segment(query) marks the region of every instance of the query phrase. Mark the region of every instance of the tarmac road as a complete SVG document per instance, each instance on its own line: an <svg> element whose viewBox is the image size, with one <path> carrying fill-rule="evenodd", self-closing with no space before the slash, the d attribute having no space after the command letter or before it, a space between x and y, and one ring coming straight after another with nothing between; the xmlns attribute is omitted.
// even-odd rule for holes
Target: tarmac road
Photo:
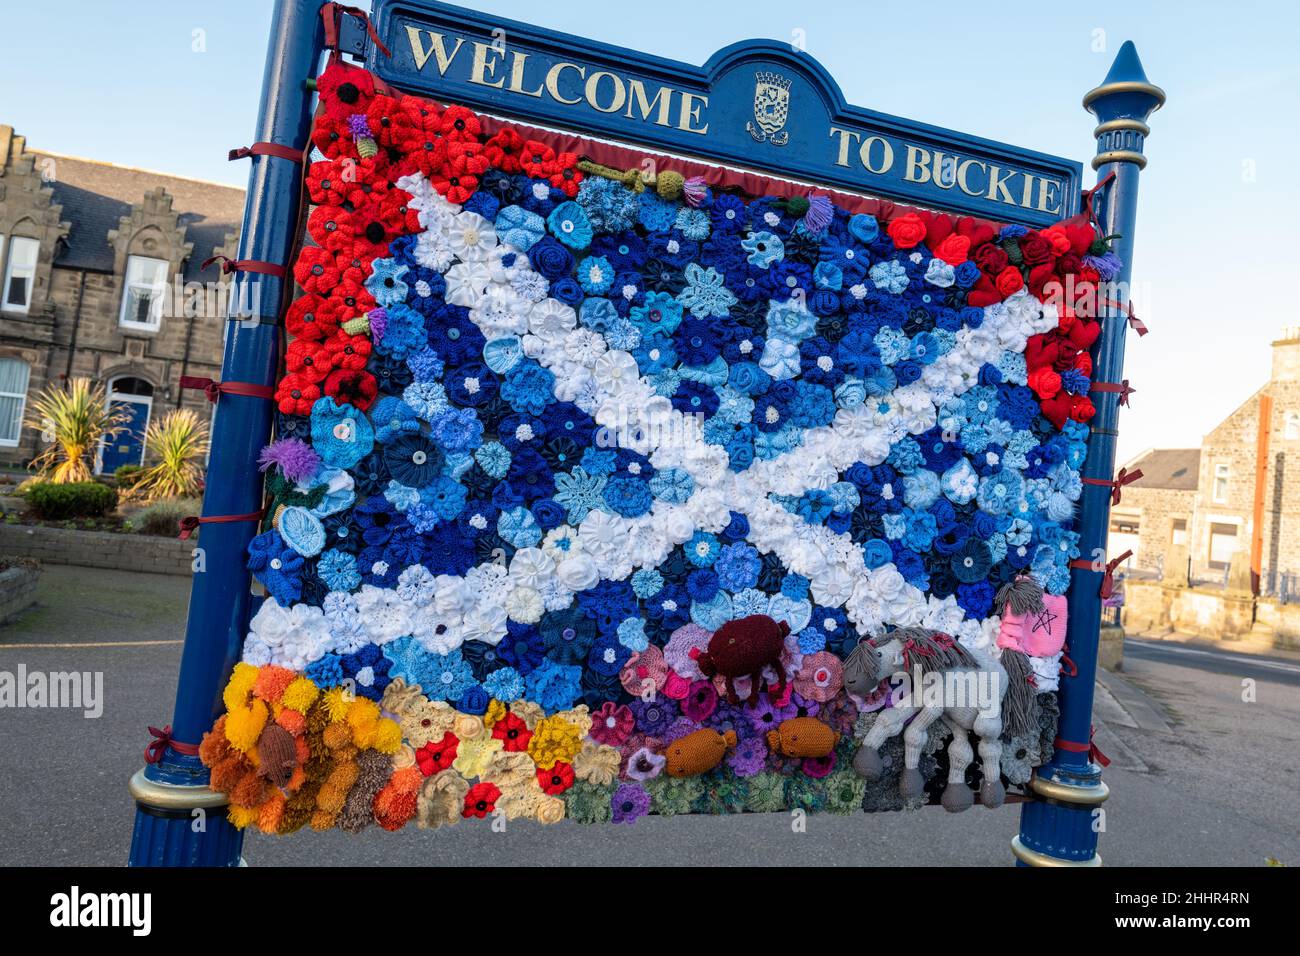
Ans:
<svg viewBox="0 0 1300 956"><path fill-rule="evenodd" d="M1268 857L1300 865L1296 756L1300 753L1300 665L1286 659L1249 657L1162 642L1130 641L1123 678L1106 674L1098 702L1098 740L1115 760L1105 775L1111 790L1100 851L1107 865L1262 865ZM141 764L147 725L167 723L174 697L188 579L56 566L47 569L40 586L41 607L0 630L0 669L102 671L105 703L102 716L91 720L72 710L0 710L0 864L121 866L127 855L134 813L125 783ZM800 833L785 814L640 820L632 827L585 828L566 822L550 827L512 821L503 834L469 823L438 831L299 834L284 839L249 833L243 852L250 865L450 864L483 865L1005 865L1012 861L1007 844L1019 827L1017 806L952 815L934 807L915 813L811 817ZM1244 701L1242 679L1253 680L1254 702Z"/></svg>

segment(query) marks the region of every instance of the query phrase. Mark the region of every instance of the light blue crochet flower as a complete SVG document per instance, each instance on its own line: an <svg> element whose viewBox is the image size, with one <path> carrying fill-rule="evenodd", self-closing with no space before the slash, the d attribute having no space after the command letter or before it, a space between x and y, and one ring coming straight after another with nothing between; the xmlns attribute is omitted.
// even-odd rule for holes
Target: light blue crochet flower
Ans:
<svg viewBox="0 0 1300 956"><path fill-rule="evenodd" d="M701 209L695 209L684 205L678 211L674 224L674 228L681 232L685 238L694 241L702 241L708 238L711 230L710 218L707 212Z"/></svg>
<svg viewBox="0 0 1300 956"><path fill-rule="evenodd" d="M771 596L768 609L766 613L775 619L784 621L790 625L792 633L803 630L808 624L811 618L812 610L812 605L809 600L802 598L794 598L782 592Z"/></svg>
<svg viewBox="0 0 1300 956"><path fill-rule="evenodd" d="M995 365L1005 381L1009 383L1024 386L1027 381L1027 370L1026 361L1023 353L1004 351Z"/></svg>
<svg viewBox="0 0 1300 956"><path fill-rule="evenodd" d="M396 303L385 308L386 316L382 335L378 336L375 342L375 350L382 355L389 355L398 359L404 359L426 347L427 341L423 314L402 303Z"/></svg>
<svg viewBox="0 0 1300 956"><path fill-rule="evenodd" d="M596 176L588 176L582 183L576 200L586 213L594 229L603 232L618 232L632 227L636 221L639 205L637 194L616 181Z"/></svg>
<svg viewBox="0 0 1300 956"><path fill-rule="evenodd" d="M947 288L953 285L955 281L955 267L936 256L929 261L924 279L935 287Z"/></svg>
<svg viewBox="0 0 1300 956"><path fill-rule="evenodd" d="M417 381L406 387L403 392L402 398L415 412L420 418L429 421L441 413L449 409L450 405L444 388L440 383L431 381Z"/></svg>
<svg viewBox="0 0 1300 956"><path fill-rule="evenodd" d="M606 298L592 297L584 300L579 308L579 320L586 327L598 332L603 332L620 318L618 311L612 302Z"/></svg>
<svg viewBox="0 0 1300 956"><path fill-rule="evenodd" d="M593 229L589 218L577 202L567 201L555 207L547 218L547 225L552 234L563 244L575 250L581 250L590 245L593 237Z"/></svg>
<svg viewBox="0 0 1300 956"><path fill-rule="evenodd" d="M487 341L483 349L484 363L496 374L503 375L510 371L523 357L523 351L521 342L517 337L510 336Z"/></svg>
<svg viewBox="0 0 1300 956"><path fill-rule="evenodd" d="M531 512L526 508L519 506L504 512L498 517L497 534L515 548L535 547L542 539L542 532Z"/></svg>
<svg viewBox="0 0 1300 956"><path fill-rule="evenodd" d="M801 371L801 357L799 348L794 342L781 338L768 338L764 345L764 351L757 365L773 379L780 380L794 379Z"/></svg>
<svg viewBox="0 0 1300 956"><path fill-rule="evenodd" d="M1017 506L1023 494L1023 480L1019 474L1013 471L1005 470L981 479L977 495L977 500L980 508L988 513L998 515L1011 513Z"/></svg>
<svg viewBox="0 0 1300 956"><path fill-rule="evenodd" d="M848 514L859 505L861 500L860 494L857 488L853 483L846 481L840 481L832 484L828 490L832 503L833 511L838 514Z"/></svg>
<svg viewBox="0 0 1300 956"><path fill-rule="evenodd" d="M325 533L319 518L302 506L290 506L283 509L277 521L279 532L285 543L298 554L304 557L312 557L319 554L325 543Z"/></svg>
<svg viewBox="0 0 1300 956"><path fill-rule="evenodd" d="M879 233L878 223L874 216L868 214L860 213L851 217L848 224L849 232L862 243L869 244L875 240Z"/></svg>
<svg viewBox="0 0 1300 956"><path fill-rule="evenodd" d="M408 684L419 684L424 695L431 700L455 701L476 684L472 670L459 649L444 655L431 654L412 637L404 637L384 646L383 653L393 663L388 672L390 677L400 677Z"/></svg>
<svg viewBox="0 0 1300 956"><path fill-rule="evenodd" d="M331 549L322 555L317 566L317 575L330 591L349 592L360 586L362 578L356 567L355 557L347 552Z"/></svg>
<svg viewBox="0 0 1300 956"><path fill-rule="evenodd" d="M493 441L485 444L474 452L474 458L485 472L491 477L498 480L503 479L508 472L511 461L511 453L499 442Z"/></svg>
<svg viewBox="0 0 1300 956"><path fill-rule="evenodd" d="M592 256L582 260L577 267L577 275L579 283L585 293L592 296L601 296L607 293L611 287L615 276L615 271L609 260L602 256Z"/></svg>
<svg viewBox="0 0 1300 956"><path fill-rule="evenodd" d="M657 594L663 589L665 582L662 574L656 568L641 568L632 575L631 582L634 593L639 599L646 600Z"/></svg>
<svg viewBox="0 0 1300 956"><path fill-rule="evenodd" d="M500 210L494 223L496 233L500 240L526 252L545 235L545 223L541 217L518 206L508 206Z"/></svg>
<svg viewBox="0 0 1300 956"><path fill-rule="evenodd" d="M374 445L374 435L372 426L364 414L347 402L337 406L333 398L323 397L314 403L311 413L312 444L326 465L342 468L350 468L371 452Z"/></svg>
<svg viewBox="0 0 1300 956"><path fill-rule="evenodd" d="M755 615L768 615L770 610L771 598L764 592L756 588L745 588L732 596L732 614L737 618Z"/></svg>
<svg viewBox="0 0 1300 956"><path fill-rule="evenodd" d="M684 276L688 285L676 297L696 318L727 317L730 307L736 304L736 297L723 285L724 277L711 266L705 269L697 263L691 262L685 267Z"/></svg>
<svg viewBox="0 0 1300 956"><path fill-rule="evenodd" d="M407 283L402 280L409 270L409 266L402 264L391 258L372 260L372 274L363 283L374 299L377 305L384 308L405 302L409 291Z"/></svg>
<svg viewBox="0 0 1300 956"><path fill-rule="evenodd" d="M766 317L768 342L775 338L784 339L791 342L798 343L809 337L815 332L818 317L801 306L792 302L780 303L773 301L769 306Z"/></svg>
<svg viewBox="0 0 1300 956"><path fill-rule="evenodd" d="M638 218L641 225L649 232L663 232L672 227L677 217L678 209L677 205L662 198L653 192L646 191L639 194L639 202Z"/></svg>
<svg viewBox="0 0 1300 956"><path fill-rule="evenodd" d="M729 387L718 388L719 400L719 407L710 421L717 420L724 423L737 424L743 424L752 421L755 404L753 399L736 389Z"/></svg>
<svg viewBox="0 0 1300 956"><path fill-rule="evenodd" d="M439 476L427 487L421 490L420 495L421 503L432 509L443 520L455 519L463 511L467 498L468 490L465 486L446 476Z"/></svg>
<svg viewBox="0 0 1300 956"><path fill-rule="evenodd" d="M522 698L525 691L525 682L523 676L515 668L506 666L492 672L482 681L482 687L493 699L508 703L512 703Z"/></svg>
<svg viewBox="0 0 1300 956"><path fill-rule="evenodd" d="M375 433L376 440L383 445L403 434L420 432L420 422L414 410L397 396L384 396L371 407L369 414Z"/></svg>
<svg viewBox="0 0 1300 956"><path fill-rule="evenodd" d="M627 618L619 624L617 630L618 642L624 647L634 652L643 652L649 647L649 639L645 632L645 624L642 618Z"/></svg>
<svg viewBox="0 0 1300 956"><path fill-rule="evenodd" d="M693 622L708 630L715 631L728 621L735 619L731 597L724 591L719 591L713 598L706 602L693 601L690 610L690 615Z"/></svg>
<svg viewBox="0 0 1300 956"><path fill-rule="evenodd" d="M630 352L638 348L641 342L642 333L632 321L624 318L620 318L609 325L605 332L605 337L608 347L612 349Z"/></svg>
<svg viewBox="0 0 1300 956"><path fill-rule="evenodd" d="M813 276L815 288L838 291L842 288L843 280L843 271L836 264L829 262L819 262L814 268Z"/></svg>
<svg viewBox="0 0 1300 956"><path fill-rule="evenodd" d="M685 470L678 468L668 468L657 471L649 483L651 492L656 498L673 503L684 503L688 501L694 490L695 484L694 479Z"/></svg>
<svg viewBox="0 0 1300 956"><path fill-rule="evenodd" d="M941 492L939 476L933 472L923 469L919 469L903 479L904 501L907 506L918 509L929 509L938 498Z"/></svg>
<svg viewBox="0 0 1300 956"><path fill-rule="evenodd" d="M970 502L975 496L978 490L978 477L969 460L963 457L948 469L944 474L941 480L941 487L946 497L955 504L964 505Z"/></svg>
<svg viewBox="0 0 1300 956"><path fill-rule="evenodd" d="M784 260L784 245L781 239L773 233L763 231L749 232L746 238L741 241L741 247L748 253L747 262L759 268L768 269L773 263Z"/></svg>
<svg viewBox="0 0 1300 956"><path fill-rule="evenodd" d="M873 340L879 350L881 362L887 365L893 365L909 357L911 346L911 342L901 330L896 328L886 326L877 332Z"/></svg>
<svg viewBox="0 0 1300 956"><path fill-rule="evenodd" d="M645 336L657 333L664 336L671 336L681 323L683 316L683 306L670 294L659 292L649 292L644 296L643 304L631 308L629 312L630 319Z"/></svg>
<svg viewBox="0 0 1300 956"><path fill-rule="evenodd" d="M888 260L877 263L870 268L869 275L874 285L878 288L894 294L901 294L910 282L903 264L893 260Z"/></svg>
<svg viewBox="0 0 1300 956"><path fill-rule="evenodd" d="M420 490L401 484L395 480L390 480L384 492L384 496L394 507L398 512L405 512L412 506L420 502Z"/></svg>

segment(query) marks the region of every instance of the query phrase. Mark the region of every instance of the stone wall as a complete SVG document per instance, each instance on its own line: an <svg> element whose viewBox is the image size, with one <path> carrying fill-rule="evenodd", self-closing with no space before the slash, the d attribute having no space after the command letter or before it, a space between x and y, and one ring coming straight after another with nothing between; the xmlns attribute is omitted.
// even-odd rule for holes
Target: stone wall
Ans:
<svg viewBox="0 0 1300 956"><path fill-rule="evenodd" d="M0 572L0 624L14 619L34 603L40 572L39 568L14 567Z"/></svg>
<svg viewBox="0 0 1300 956"><path fill-rule="evenodd" d="M191 574L192 551L196 545L194 540L184 541L169 538L121 533L83 531L52 527L0 524L0 553L21 557L33 557L46 564L57 564L104 568L139 572L184 575Z"/></svg>
<svg viewBox="0 0 1300 956"><path fill-rule="evenodd" d="M1181 519L1186 523L1185 528L1190 528L1195 491L1132 486L1123 489L1121 505L1112 509L1112 524L1122 515L1137 513L1138 521L1138 533L1139 545L1132 560L1132 567L1153 572L1161 569L1172 541L1174 520ZM1111 546L1111 557L1115 557L1122 549Z"/></svg>
<svg viewBox="0 0 1300 956"><path fill-rule="evenodd" d="M1228 642L1247 638L1269 640L1279 648L1300 648L1300 604L1284 604L1268 599L1255 599L1249 593L1227 589L1198 587L1191 588L1159 582L1130 579L1125 584L1125 605L1122 618L1126 631L1132 633L1173 631Z"/></svg>

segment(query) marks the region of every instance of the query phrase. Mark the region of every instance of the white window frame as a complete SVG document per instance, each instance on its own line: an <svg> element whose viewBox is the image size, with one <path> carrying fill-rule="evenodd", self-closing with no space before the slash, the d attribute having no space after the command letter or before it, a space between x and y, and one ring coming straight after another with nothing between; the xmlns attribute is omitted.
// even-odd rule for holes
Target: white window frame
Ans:
<svg viewBox="0 0 1300 956"><path fill-rule="evenodd" d="M1229 486L1231 475L1230 465L1225 463L1216 463L1214 469L1211 491L1212 501L1217 504L1227 503L1229 495ZM1222 480L1222 494L1220 494L1220 484Z"/></svg>
<svg viewBox="0 0 1300 956"><path fill-rule="evenodd" d="M25 236L9 236L8 253L5 259L3 283L0 287L0 311L18 314L27 314L31 305L39 262L40 244L38 239ZM24 248L30 243L34 250L33 260L30 266L22 267L27 280L26 299L20 306L9 303L9 286L15 275L14 251L20 242Z"/></svg>
<svg viewBox="0 0 1300 956"><path fill-rule="evenodd" d="M21 359L6 356L0 358L0 363L9 362L14 362L22 366L27 372L24 385L24 389L21 393L15 392L0 392L0 398L15 398L19 399L16 431L12 440L0 435L0 447L9 448L15 448L20 445L24 419L27 389L30 385L30 365Z"/></svg>
<svg viewBox="0 0 1300 956"><path fill-rule="evenodd" d="M160 330L167 286L169 279L169 261L154 257L139 255L129 255L125 266L122 295L119 310L119 326L130 330L156 332ZM137 287L156 292L158 296L151 307L151 322L140 322L128 317L128 307L132 300L131 291ZM133 282L131 278L133 264L138 263L155 263L162 267L162 280L156 283Z"/></svg>

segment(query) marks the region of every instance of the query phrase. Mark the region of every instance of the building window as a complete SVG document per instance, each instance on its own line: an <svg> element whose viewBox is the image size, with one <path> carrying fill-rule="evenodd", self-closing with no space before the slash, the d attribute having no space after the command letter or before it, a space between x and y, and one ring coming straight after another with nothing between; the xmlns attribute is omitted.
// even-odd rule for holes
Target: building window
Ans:
<svg viewBox="0 0 1300 956"><path fill-rule="evenodd" d="M39 241L24 237L11 237L9 244L8 257L4 275L3 296L0 307L5 311L26 313L30 306L39 250Z"/></svg>
<svg viewBox="0 0 1300 956"><path fill-rule="evenodd" d="M160 326L167 281L168 263L164 260L140 256L129 256L127 265L125 285L121 308L120 323L123 328L156 331Z"/></svg>
<svg viewBox="0 0 1300 956"><path fill-rule="evenodd" d="M16 447L19 443L29 378L29 367L22 361L10 358L0 358L0 447Z"/></svg>
<svg viewBox="0 0 1300 956"><path fill-rule="evenodd" d="M1295 411L1288 411L1285 416L1284 433L1284 440L1289 441L1300 440L1300 414Z"/></svg>
<svg viewBox="0 0 1300 956"><path fill-rule="evenodd" d="M1187 541L1187 523L1186 519L1172 519L1171 526L1171 544L1177 546L1185 545Z"/></svg>
<svg viewBox="0 0 1300 956"><path fill-rule="evenodd" d="M1230 564L1233 555L1237 549L1237 536L1238 530L1236 525L1219 523L1211 523L1209 539L1209 567L1220 569L1225 568Z"/></svg>
<svg viewBox="0 0 1300 956"><path fill-rule="evenodd" d="M1228 499L1228 488L1230 469L1229 464L1215 464L1212 491L1212 498L1215 503L1226 503Z"/></svg>

